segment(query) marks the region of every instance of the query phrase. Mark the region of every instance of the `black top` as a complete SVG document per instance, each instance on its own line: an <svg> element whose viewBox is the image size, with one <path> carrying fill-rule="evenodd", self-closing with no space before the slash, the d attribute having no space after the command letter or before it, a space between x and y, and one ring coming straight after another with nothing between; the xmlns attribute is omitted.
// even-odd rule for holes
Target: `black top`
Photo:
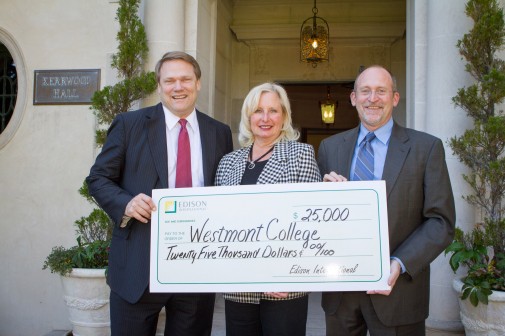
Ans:
<svg viewBox="0 0 505 336"><path fill-rule="evenodd" d="M269 160L263 160L265 161L255 162L254 168L250 169L249 169L247 164L246 168L243 174L242 179L240 184L243 185L250 185L257 184L258 179L265 166L268 161Z"/></svg>

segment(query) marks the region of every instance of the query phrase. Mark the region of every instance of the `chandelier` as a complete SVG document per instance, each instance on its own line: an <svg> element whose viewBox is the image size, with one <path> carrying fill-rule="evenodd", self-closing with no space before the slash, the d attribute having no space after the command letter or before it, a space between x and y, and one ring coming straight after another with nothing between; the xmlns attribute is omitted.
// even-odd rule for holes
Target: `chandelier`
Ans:
<svg viewBox="0 0 505 336"><path fill-rule="evenodd" d="M317 16L318 10L316 6L316 0L314 0L314 6L312 10L313 16L305 20L302 24L300 31L300 60L304 62L311 63L314 68L317 67L318 63L329 60L329 27L327 21L322 18Z"/></svg>

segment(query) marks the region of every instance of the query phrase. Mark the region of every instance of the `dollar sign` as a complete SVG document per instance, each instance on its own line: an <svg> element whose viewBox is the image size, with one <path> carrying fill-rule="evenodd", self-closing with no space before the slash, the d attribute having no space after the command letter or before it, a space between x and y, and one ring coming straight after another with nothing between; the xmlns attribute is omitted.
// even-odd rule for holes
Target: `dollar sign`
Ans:
<svg viewBox="0 0 505 336"><path fill-rule="evenodd" d="M293 218L296 220L298 218L298 214L296 212L293 214Z"/></svg>

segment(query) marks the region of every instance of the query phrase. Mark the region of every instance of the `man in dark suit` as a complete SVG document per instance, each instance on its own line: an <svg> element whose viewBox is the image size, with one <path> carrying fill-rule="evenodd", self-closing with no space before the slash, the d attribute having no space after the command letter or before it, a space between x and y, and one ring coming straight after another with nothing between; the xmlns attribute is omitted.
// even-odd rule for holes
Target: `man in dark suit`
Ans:
<svg viewBox="0 0 505 336"><path fill-rule="evenodd" d="M111 332L113 336L131 336L155 335L159 311L164 307L166 311L165 335L210 335L212 324L215 294L150 293L148 286L149 279L150 227L151 212L157 208L151 198L152 188L197 187L213 185L216 170L221 157L231 151L233 147L230 128L195 109L201 74L200 66L193 57L183 52L167 52L158 63L155 70L161 104L118 115L110 126L105 144L87 178L90 193L115 223L110 247L108 275L107 279L110 287ZM186 160L185 167L180 168L178 164ZM184 134L184 141L178 138ZM181 181L181 177L186 177L186 181Z"/></svg>
<svg viewBox="0 0 505 336"><path fill-rule="evenodd" d="M371 290L367 292L327 292L322 294L322 306L325 312L327 335L366 335L368 329L372 336L405 335L425 335L425 323L429 310L429 296L430 264L452 240L454 234L455 214L454 201L446 164L442 140L428 134L399 126L392 119L393 108L398 104L399 98L394 77L382 66L373 66L366 69L357 77L351 99L358 112L361 122L357 128L332 136L321 142L317 161L324 181L335 181L381 179L386 181L391 268L388 280L391 290L383 291Z"/></svg>

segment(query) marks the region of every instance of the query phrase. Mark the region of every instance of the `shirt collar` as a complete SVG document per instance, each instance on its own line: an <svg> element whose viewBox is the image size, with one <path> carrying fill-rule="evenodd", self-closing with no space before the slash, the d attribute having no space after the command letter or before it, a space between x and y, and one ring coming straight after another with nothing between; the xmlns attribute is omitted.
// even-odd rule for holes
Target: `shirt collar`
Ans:
<svg viewBox="0 0 505 336"><path fill-rule="evenodd" d="M388 122L373 132L375 133L376 138L384 144L387 145L391 136L394 123L392 118L390 118ZM370 131L361 123L360 124L360 128L358 138L358 142L356 143L360 144L364 138Z"/></svg>
<svg viewBox="0 0 505 336"><path fill-rule="evenodd" d="M172 113L169 109L162 105L165 117L165 120L167 128L171 131L174 127L176 127L178 123L180 118ZM185 118L188 122L190 128L194 129L197 124L196 115L196 111L194 108L193 111Z"/></svg>

